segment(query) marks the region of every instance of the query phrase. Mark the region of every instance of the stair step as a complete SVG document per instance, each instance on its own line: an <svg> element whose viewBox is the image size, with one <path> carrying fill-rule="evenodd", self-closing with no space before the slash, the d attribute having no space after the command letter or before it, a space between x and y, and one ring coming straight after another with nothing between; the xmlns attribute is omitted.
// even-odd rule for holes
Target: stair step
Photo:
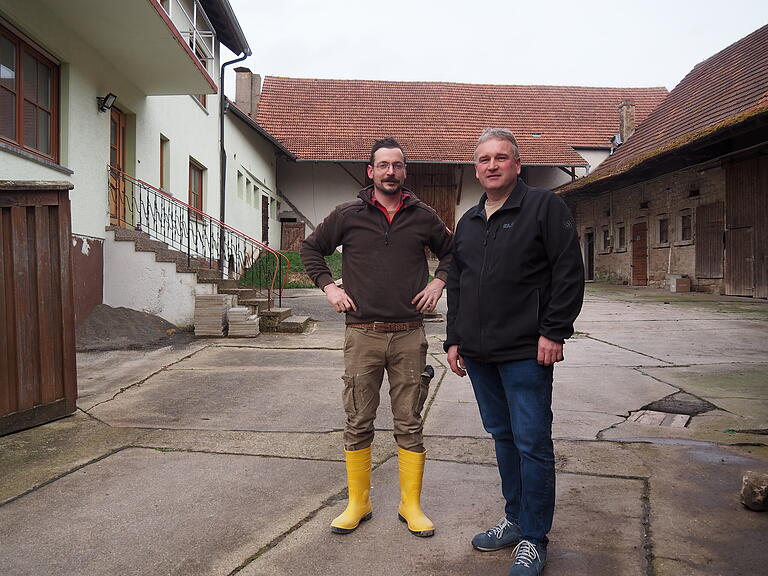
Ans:
<svg viewBox="0 0 768 576"><path fill-rule="evenodd" d="M291 315L291 308L273 308L270 310L265 310L260 313L260 327L262 332L277 332L280 323Z"/></svg>
<svg viewBox="0 0 768 576"><path fill-rule="evenodd" d="M261 295L261 291L257 289L247 288L222 288L221 284L219 284L218 292L221 293L237 295L240 302L242 302L247 299L255 298L259 298Z"/></svg>
<svg viewBox="0 0 768 576"><path fill-rule="evenodd" d="M220 279L219 271L214 269L208 268L197 268L195 270L197 274L199 279L209 279L213 280Z"/></svg>
<svg viewBox="0 0 768 576"><path fill-rule="evenodd" d="M240 305L249 306L257 310L261 314L269 309L270 303L267 298L260 297L256 298L238 298Z"/></svg>
<svg viewBox="0 0 768 576"><path fill-rule="evenodd" d="M279 323L277 330L277 332L284 333L300 333L305 331L309 326L311 320L309 316L302 316L292 315Z"/></svg>

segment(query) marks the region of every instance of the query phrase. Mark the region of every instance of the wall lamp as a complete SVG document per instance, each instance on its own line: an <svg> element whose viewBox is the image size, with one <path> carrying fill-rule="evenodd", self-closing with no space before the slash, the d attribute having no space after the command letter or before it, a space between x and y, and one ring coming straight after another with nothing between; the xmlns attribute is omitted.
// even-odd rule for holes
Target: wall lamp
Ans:
<svg viewBox="0 0 768 576"><path fill-rule="evenodd" d="M105 112L111 108L114 104L117 98L118 97L114 94L110 92L103 96L97 97L98 108L99 112Z"/></svg>

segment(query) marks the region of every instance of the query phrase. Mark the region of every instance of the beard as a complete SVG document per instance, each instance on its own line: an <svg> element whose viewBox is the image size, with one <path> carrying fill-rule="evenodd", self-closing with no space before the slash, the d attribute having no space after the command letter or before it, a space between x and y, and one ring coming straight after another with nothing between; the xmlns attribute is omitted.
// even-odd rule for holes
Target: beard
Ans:
<svg viewBox="0 0 768 576"><path fill-rule="evenodd" d="M374 186L376 190L386 195L395 195L401 193L401 185L399 180L392 179L394 180L382 180L381 185L374 183ZM384 187L384 183L388 183L386 182L392 183L396 183L398 186L394 189L389 189Z"/></svg>

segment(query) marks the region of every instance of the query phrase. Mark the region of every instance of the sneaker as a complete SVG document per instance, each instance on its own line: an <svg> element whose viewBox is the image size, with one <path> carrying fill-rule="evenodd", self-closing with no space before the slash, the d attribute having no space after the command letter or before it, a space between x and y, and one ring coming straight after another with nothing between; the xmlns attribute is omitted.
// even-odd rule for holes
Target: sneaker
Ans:
<svg viewBox="0 0 768 576"><path fill-rule="evenodd" d="M510 521L504 516L496 526L482 533L475 535L472 540L472 546L479 551L493 551L516 545L520 542L521 536L520 528L517 524Z"/></svg>
<svg viewBox="0 0 768 576"><path fill-rule="evenodd" d="M509 576L536 576L540 575L544 567L546 558L546 549L527 540L521 540L513 552L514 558L514 562L509 572Z"/></svg>

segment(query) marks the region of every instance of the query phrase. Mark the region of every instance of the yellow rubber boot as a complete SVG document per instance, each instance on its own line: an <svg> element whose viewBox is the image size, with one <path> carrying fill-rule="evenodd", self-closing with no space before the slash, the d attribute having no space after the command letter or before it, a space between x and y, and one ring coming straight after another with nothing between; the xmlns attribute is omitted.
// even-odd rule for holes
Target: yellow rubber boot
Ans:
<svg viewBox="0 0 768 576"><path fill-rule="evenodd" d="M434 533L434 524L424 513L420 504L420 498L426 452L416 453L398 447L398 453L401 499L398 514L400 520L407 523L409 531L413 534L420 537L431 537Z"/></svg>
<svg viewBox="0 0 768 576"><path fill-rule="evenodd" d="M333 533L346 534L355 530L361 521L366 521L372 517L372 506L370 501L371 467L371 446L361 450L350 451L345 450L345 455L348 485L348 492L349 498L347 506L343 513L335 518L330 525Z"/></svg>

